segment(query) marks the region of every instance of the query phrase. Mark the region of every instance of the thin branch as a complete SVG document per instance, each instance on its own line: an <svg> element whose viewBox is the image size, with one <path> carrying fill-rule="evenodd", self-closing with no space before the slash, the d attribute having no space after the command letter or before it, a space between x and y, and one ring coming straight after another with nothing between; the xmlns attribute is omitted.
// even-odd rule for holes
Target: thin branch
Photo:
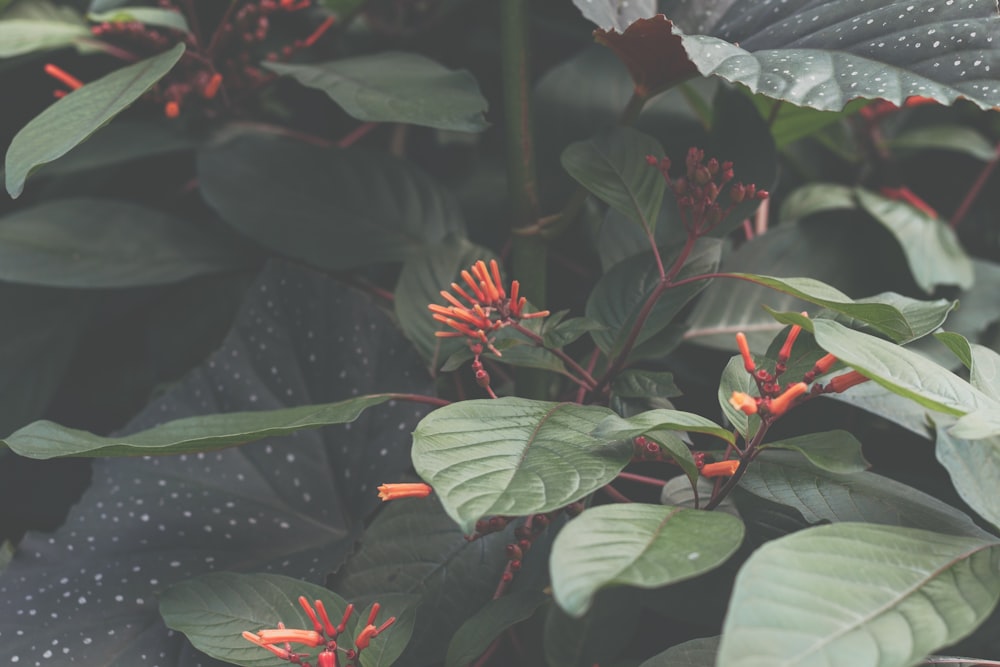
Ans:
<svg viewBox="0 0 1000 667"><path fill-rule="evenodd" d="M949 225L953 230L964 219L1000 160L1000 142L995 146L994 157L985 165L967 192L959 206L949 221Z"/></svg>

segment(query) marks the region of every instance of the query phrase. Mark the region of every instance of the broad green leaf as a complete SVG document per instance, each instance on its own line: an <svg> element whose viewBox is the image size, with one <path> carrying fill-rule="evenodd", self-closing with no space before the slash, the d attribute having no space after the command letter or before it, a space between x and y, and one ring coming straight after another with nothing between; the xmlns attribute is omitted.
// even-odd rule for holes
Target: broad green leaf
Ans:
<svg viewBox="0 0 1000 667"><path fill-rule="evenodd" d="M607 505L589 509L567 524L555 539L550 559L553 595L560 607L573 617L580 617L589 609L597 591L605 587L620 585L653 588L688 579L718 567L734 553L743 540L743 526L739 519L723 513L633 503L622 505Z"/></svg>
<svg viewBox="0 0 1000 667"><path fill-rule="evenodd" d="M624 398L670 398L683 395L674 382L673 374L669 372L652 371L637 369L627 369L616 377L612 383L612 391L618 396Z"/></svg>
<svg viewBox="0 0 1000 667"><path fill-rule="evenodd" d="M736 580L719 647L718 663L730 667L762 666L899 667L912 666L928 654L969 634L992 610L1000 594L1000 544L995 540L971 539L907 528L845 523L805 529L761 546L745 563Z"/></svg>
<svg viewBox="0 0 1000 667"><path fill-rule="evenodd" d="M448 328L433 319L427 305L433 303L447 305L439 292L450 291L451 282L461 282L460 272L467 269L478 260L488 260L494 257L493 252L461 238L448 238L442 243L427 247L422 253L412 256L404 263L397 283L393 305L396 316L405 335L429 362L432 369L437 369L454 353L468 347L464 341L448 338L439 338L434 335L435 331L442 331Z"/></svg>
<svg viewBox="0 0 1000 667"><path fill-rule="evenodd" d="M935 125L907 130L889 139L888 146L895 152L905 153L909 151L929 150L938 150L957 151L986 162L993 160L995 153L995 146L979 130L963 125L951 125L935 124Z"/></svg>
<svg viewBox="0 0 1000 667"><path fill-rule="evenodd" d="M519 590L491 601L466 621L451 638L444 667L465 667L475 661L503 631L531 617L548 596L544 593L532 590Z"/></svg>
<svg viewBox="0 0 1000 667"><path fill-rule="evenodd" d="M798 188L791 192L781 205L779 219L786 222L797 221L819 213L841 209L856 209L857 203L853 188L839 184L829 183L809 183Z"/></svg>
<svg viewBox="0 0 1000 667"><path fill-rule="evenodd" d="M512 529L486 535L469 542L454 521L444 512L436 497L393 501L383 508L366 531L360 548L330 581L331 587L346 599L363 604L378 601L385 607L387 614L399 614L401 609L414 616L415 624L412 639L398 665L421 665L438 664L445 659L449 643L461 626L489 603L507 561L504 546L514 540Z"/></svg>
<svg viewBox="0 0 1000 667"><path fill-rule="evenodd" d="M228 236L150 208L115 199L72 198L52 200L0 217L0 279L8 282L70 288L138 287L178 282L201 274L218 272L249 265L249 258Z"/></svg>
<svg viewBox="0 0 1000 667"><path fill-rule="evenodd" d="M417 53L382 52L374 54L306 64L266 63L265 67L281 75L290 76L303 85L322 91L354 118L362 121L404 123L465 132L479 132L489 127L484 118L488 105L472 75L465 71L453 71Z"/></svg>
<svg viewBox="0 0 1000 667"><path fill-rule="evenodd" d="M981 516L995 526L1000 527L1000 496L996 493L1000 485L1000 436L974 440L963 440L952 435L945 428L937 428L935 451L937 459L948 471L954 486L964 501Z"/></svg>
<svg viewBox="0 0 1000 667"><path fill-rule="evenodd" d="M843 111L824 111L788 104L760 95L754 95L752 99L763 118L773 119L770 125L770 131L776 146L779 150L800 139L814 135L818 131L847 117L851 113L850 106Z"/></svg>
<svg viewBox="0 0 1000 667"><path fill-rule="evenodd" d="M549 606L542 630L545 666L550 667L591 667L595 664L613 664L615 659L630 647L636 626L640 625L644 609L636 602L635 591L622 588L610 588L598 592L596 600L589 611L580 618L576 618L566 613L556 603Z"/></svg>
<svg viewBox="0 0 1000 667"><path fill-rule="evenodd" d="M355 422L206 453L93 460L93 481L57 530L28 532L18 544L18 555L0 575L0 652L7 661L18 655L22 664L42 660L38 646L53 647L52 665L65 661L56 646L70 648L73 664L130 667L150 664L220 666L215 660L196 654L182 635L166 628L158 611L158 597L168 586L209 571L281 572L318 585L353 552L367 518L380 504L374 488L384 481L398 481L410 465L410 431L427 408L405 401L390 401L363 413ZM386 315L369 298L319 273L272 262L247 292L241 313L221 349L149 404L128 428L134 431L198 414L289 407L307 401L332 402L384 391L426 392L428 381L422 362ZM57 625L24 620L27 597L40 618L58 614ZM475 555L503 559L502 543ZM321 341L342 339L342 343L327 347ZM419 539L430 542L429 532L419 532ZM363 608L365 602L352 595L351 600ZM497 585L493 578L486 599Z"/></svg>
<svg viewBox="0 0 1000 667"><path fill-rule="evenodd" d="M839 474L848 474L866 470L870 465L863 457L860 442L847 431L835 430L833 431L817 432L802 436L770 442L763 445L762 449L785 449L799 452L815 466L820 469Z"/></svg>
<svg viewBox="0 0 1000 667"><path fill-rule="evenodd" d="M981 408L992 409L999 407L995 401L943 367L937 365L918 354L878 338L854 331L832 320L818 319L806 323L812 330L819 345L842 361L891 391L911 399L928 408L953 415L962 415Z"/></svg>
<svg viewBox="0 0 1000 667"><path fill-rule="evenodd" d="M161 54L117 70L70 93L44 110L16 134L8 149L5 163L7 192L16 199L23 190L25 181L32 170L67 153L135 101L173 68L184 52L184 44L178 44Z"/></svg>
<svg viewBox="0 0 1000 667"><path fill-rule="evenodd" d="M651 252L622 261L601 278L589 296L586 307L586 316L607 328L590 332L596 344L610 357L617 355L621 350L644 305L653 293L660 289L660 277ZM708 280L699 280L674 288L663 290L648 316L635 342L639 345L667 327L686 303L707 286ZM698 240L675 281L712 272L717 268L720 255L720 244L718 240L705 238ZM665 262L669 267L670 256L664 256Z"/></svg>
<svg viewBox="0 0 1000 667"><path fill-rule="evenodd" d="M969 516L937 499L911 487L871 472L862 472L845 475L818 469L796 452L772 452L763 453L749 467L739 483L742 489L767 500L795 508L810 524L822 521L841 522L859 522L916 528L965 537L985 537L987 533L975 525Z"/></svg>
<svg viewBox="0 0 1000 667"><path fill-rule="evenodd" d="M90 31L84 23L20 19L0 20L0 57L7 58L33 52L57 49L72 45L91 37Z"/></svg>
<svg viewBox="0 0 1000 667"><path fill-rule="evenodd" d="M422 420L413 434L413 464L418 474L434 488L447 512L468 533L472 533L476 520L491 515L526 515L554 510L586 496L614 479L631 459L632 441L607 442L590 435L599 422L612 412L606 408L508 397L494 400L471 400L452 404L434 411Z"/></svg>
<svg viewBox="0 0 1000 667"><path fill-rule="evenodd" d="M645 412L626 419L613 415L604 418L591 433L595 437L607 440L612 440L625 438L629 439L658 430L689 431L703 433L717 437L730 444L735 440L732 432L697 414L675 410L658 409Z"/></svg>
<svg viewBox="0 0 1000 667"><path fill-rule="evenodd" d="M109 11L88 13L87 19L99 23L139 22L145 25L171 29L188 34L190 29L184 16L180 11L156 7L124 6Z"/></svg>
<svg viewBox="0 0 1000 667"><path fill-rule="evenodd" d="M756 383L750 373L746 372L743 360L739 354L731 358L724 369L720 381L717 397L723 413L729 421L743 437L745 442L749 442L760 428L761 420L758 415L748 415L735 407L729 402L734 392L740 392L755 396L760 396Z"/></svg>
<svg viewBox="0 0 1000 667"><path fill-rule="evenodd" d="M984 0L941 5L937 0L883 3L859 14L855 1L837 0L820 3L797 0L784 3L776 11L769 5L750 3L730 3L723 15L706 26L705 34L682 36L683 49L702 75L712 75L747 86L751 91L798 105L827 110L840 110L853 98L882 98L901 106L909 96L931 97L946 105L962 97L986 109L1000 103L1000 88L992 69L993 37L997 20L993 3Z"/></svg>
<svg viewBox="0 0 1000 667"><path fill-rule="evenodd" d="M399 397L392 393L359 397L335 403L301 406L268 411L223 413L180 419L125 436L105 437L46 421L35 422L15 432L2 441L21 456L40 459L68 456L106 457L111 456L139 456L215 450L258 440L266 437L289 434L299 430L352 422L366 409Z"/></svg>
<svg viewBox="0 0 1000 667"><path fill-rule="evenodd" d="M694 639L678 644L655 656L643 662L639 667L715 667L720 637L706 637Z"/></svg>
<svg viewBox="0 0 1000 667"><path fill-rule="evenodd" d="M996 401L1000 402L1000 354L990 348L976 344L971 344L972 360L970 382L976 388L991 397Z"/></svg>
<svg viewBox="0 0 1000 667"><path fill-rule="evenodd" d="M402 261L451 236L465 236L460 208L450 195L415 166L387 155L358 149L334 150L256 135L248 135L202 149L198 157L198 175L201 192L210 206L230 225L266 248L321 268L344 270L381 262Z"/></svg>
<svg viewBox="0 0 1000 667"><path fill-rule="evenodd" d="M887 198L857 187L855 193L861 206L896 237L906 256L914 279L925 292L932 293L938 285L955 285L967 290L972 286L974 279L971 261L961 246L955 233L944 221L932 217L908 203Z"/></svg>
<svg viewBox="0 0 1000 667"><path fill-rule="evenodd" d="M653 234L666 187L665 180L657 168L648 164L645 157L652 156L658 159L664 155L664 150L655 138L628 127L620 126L588 141L573 143L562 152L562 164L568 173L597 197L641 226L649 234Z"/></svg>
<svg viewBox="0 0 1000 667"><path fill-rule="evenodd" d="M546 319L542 334L546 346L550 348L561 348L574 342L588 332L603 328L600 324L582 316L568 319L561 319L552 325L552 317Z"/></svg>
<svg viewBox="0 0 1000 667"><path fill-rule="evenodd" d="M320 599L332 622L339 623L347 607L347 601L324 587L285 576L265 573L247 574L221 572L198 576L174 585L160 595L160 611L168 627L185 634L196 648L214 658L246 666L272 666L288 664L242 638L242 632L277 628L280 621L289 628L312 630L312 622L298 603L299 596L305 596L311 604ZM397 657L408 641L410 628L394 625L372 640L368 651L378 652L385 644L394 643ZM337 641L338 647L353 648L353 639L359 629L359 614L364 613L363 607L353 615L347 628ZM294 650L315 655L319 650L297 645ZM375 624L383 623L389 614L380 613Z"/></svg>

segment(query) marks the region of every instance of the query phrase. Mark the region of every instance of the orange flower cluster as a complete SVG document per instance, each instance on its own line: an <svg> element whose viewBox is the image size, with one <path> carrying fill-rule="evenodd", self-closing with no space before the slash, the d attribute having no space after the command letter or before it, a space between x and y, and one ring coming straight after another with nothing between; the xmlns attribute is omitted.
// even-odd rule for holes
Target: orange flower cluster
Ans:
<svg viewBox="0 0 1000 667"><path fill-rule="evenodd" d="M504 288L496 260L491 260L489 266L481 260L460 273L466 287L454 282L450 286L455 295L443 289L440 293L449 305L430 304L428 308L433 313L432 317L455 331L435 331L436 337L465 337L485 345L499 357L499 352L493 346L488 334L512 323L525 319L544 317L550 314L548 310L525 314L526 298L519 295L519 281L511 281L509 296Z"/></svg>

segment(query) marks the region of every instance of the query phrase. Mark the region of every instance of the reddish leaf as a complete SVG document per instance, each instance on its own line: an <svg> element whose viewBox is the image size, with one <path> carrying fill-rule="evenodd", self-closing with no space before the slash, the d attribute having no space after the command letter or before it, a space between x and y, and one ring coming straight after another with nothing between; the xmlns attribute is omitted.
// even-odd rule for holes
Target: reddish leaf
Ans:
<svg viewBox="0 0 1000 667"><path fill-rule="evenodd" d="M627 67L635 84L636 94L647 96L657 93L698 74L697 69L684 50L680 36L673 34L673 23L661 14L654 17L635 21L622 34L615 30L598 29L593 32L597 42L610 48Z"/></svg>

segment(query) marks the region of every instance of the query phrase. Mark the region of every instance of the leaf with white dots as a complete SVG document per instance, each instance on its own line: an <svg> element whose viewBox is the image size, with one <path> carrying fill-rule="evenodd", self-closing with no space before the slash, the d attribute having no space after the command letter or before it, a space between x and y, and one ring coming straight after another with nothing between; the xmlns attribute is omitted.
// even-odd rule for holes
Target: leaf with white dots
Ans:
<svg viewBox="0 0 1000 667"><path fill-rule="evenodd" d="M220 570L277 572L316 583L349 554L364 518L379 505L374 488L383 481L397 479L409 466L409 432L427 408L391 400L369 410L352 423L309 430L215 452L149 458L139 457L99 460L93 466L93 482L60 529L51 534L29 533L0 577L0 643L6 656L40 660L46 651L84 665L210 667L221 664L201 654L159 620L157 598L168 586L200 574ZM250 290L233 328L220 349L134 419L125 433L144 430L166 421L221 412L287 409L303 403L333 403L387 390L421 392L429 384L421 360L386 317L366 298L319 274L277 263L267 268Z"/></svg>

